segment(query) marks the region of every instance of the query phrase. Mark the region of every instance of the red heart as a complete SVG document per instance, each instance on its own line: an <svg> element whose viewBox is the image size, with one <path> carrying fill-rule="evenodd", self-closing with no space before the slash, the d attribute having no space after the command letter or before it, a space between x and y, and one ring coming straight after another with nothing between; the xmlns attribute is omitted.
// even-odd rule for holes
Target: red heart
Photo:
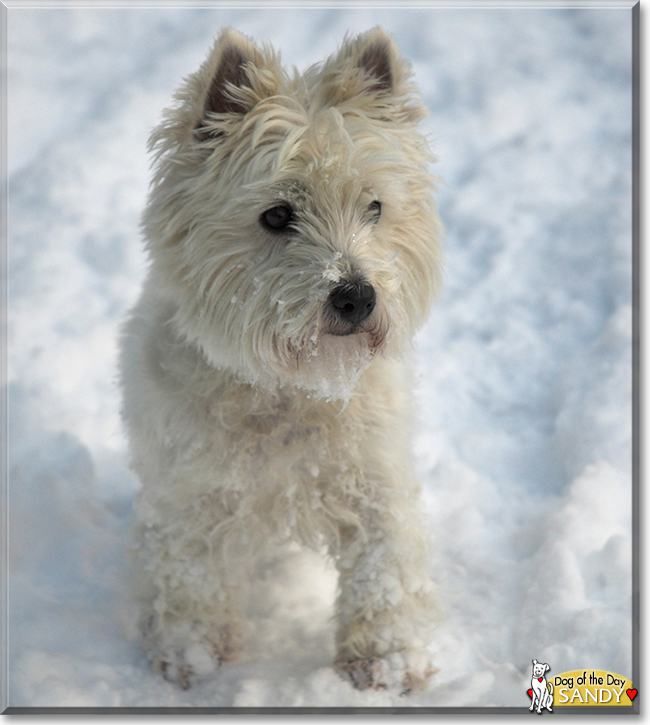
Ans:
<svg viewBox="0 0 650 725"><path fill-rule="evenodd" d="M528 689L527 692L528 696L532 698L533 694L533 690L532 689Z"/></svg>
<svg viewBox="0 0 650 725"><path fill-rule="evenodd" d="M627 689L626 692L630 700L633 701L639 691L636 689Z"/></svg>
<svg viewBox="0 0 650 725"><path fill-rule="evenodd" d="M540 682L544 681L543 680L543 677L539 677L538 680Z"/></svg>

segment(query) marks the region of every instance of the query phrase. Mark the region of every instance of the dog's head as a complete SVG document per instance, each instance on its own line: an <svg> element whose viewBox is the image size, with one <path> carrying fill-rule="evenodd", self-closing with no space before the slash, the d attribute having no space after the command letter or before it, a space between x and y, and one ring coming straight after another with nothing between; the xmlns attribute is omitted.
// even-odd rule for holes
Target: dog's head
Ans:
<svg viewBox="0 0 650 725"><path fill-rule="evenodd" d="M532 673L533 677L539 678L544 676L547 671L550 670L550 666L547 664L538 662L536 659L532 660L533 668Z"/></svg>
<svg viewBox="0 0 650 725"><path fill-rule="evenodd" d="M392 39L378 27L353 39L346 39L335 56L301 74L286 74L272 48L260 48L230 28L221 34L200 70L187 79L150 141L156 158L155 175L143 223L156 284L177 306L175 322L181 334L198 345L212 365L230 368L249 382L267 385L299 385L326 397L344 397L377 352L399 348L424 320L441 276L440 226L432 197L431 152L415 125L426 113L411 84L409 66L399 55Z"/></svg>

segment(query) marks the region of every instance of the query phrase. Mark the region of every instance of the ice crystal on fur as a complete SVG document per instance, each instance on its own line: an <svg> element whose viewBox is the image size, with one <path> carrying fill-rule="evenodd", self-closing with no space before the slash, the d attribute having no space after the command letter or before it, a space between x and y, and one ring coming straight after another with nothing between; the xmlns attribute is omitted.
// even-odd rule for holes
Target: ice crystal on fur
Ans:
<svg viewBox="0 0 650 725"><path fill-rule="evenodd" d="M245 648L244 602L255 557L286 540L328 550L339 571L336 665L357 687L399 686L409 691L432 673L426 650L435 604L426 569L426 548L418 513L418 490L409 448L410 413L408 343L425 318L441 277L440 229L432 196L431 155L416 123L425 115L408 67L389 36L378 27L343 43L335 56L301 74L286 74L275 52L229 29L222 32L199 71L187 78L151 139L156 171L142 225L151 262L143 293L124 330L121 361L125 421L129 432L132 462L143 483L135 517L144 638L156 669L185 688L197 677L211 674L218 663L238 659Z"/></svg>

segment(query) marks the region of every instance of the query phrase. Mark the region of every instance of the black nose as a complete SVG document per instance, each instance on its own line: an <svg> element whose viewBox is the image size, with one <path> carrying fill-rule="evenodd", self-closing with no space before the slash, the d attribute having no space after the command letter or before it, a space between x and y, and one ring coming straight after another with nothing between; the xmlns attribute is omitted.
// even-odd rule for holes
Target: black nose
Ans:
<svg viewBox="0 0 650 725"><path fill-rule="evenodd" d="M354 326L358 325L372 313L376 303L376 294L373 286L364 282L348 284L339 286L332 291L329 298L329 303L336 313L340 320Z"/></svg>

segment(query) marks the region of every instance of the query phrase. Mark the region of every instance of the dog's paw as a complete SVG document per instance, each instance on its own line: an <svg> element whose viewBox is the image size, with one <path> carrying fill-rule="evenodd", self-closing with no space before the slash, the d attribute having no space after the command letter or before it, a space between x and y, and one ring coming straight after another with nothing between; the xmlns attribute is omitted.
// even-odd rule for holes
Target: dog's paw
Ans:
<svg viewBox="0 0 650 725"><path fill-rule="evenodd" d="M188 689L198 680L212 676L222 663L237 661L241 655L241 643L242 629L239 623L235 621L208 624L198 621L191 622L183 621L168 625L165 632L154 632L151 619L147 621L148 627L143 629L152 668L167 680L176 683L183 689Z"/></svg>
<svg viewBox="0 0 650 725"><path fill-rule="evenodd" d="M402 694L404 695L421 693L427 690L431 679L439 670L429 663L424 669L410 668L406 669L402 683Z"/></svg>
<svg viewBox="0 0 650 725"><path fill-rule="evenodd" d="M152 656L152 666L155 671L160 672L167 681L175 683L185 690L189 689L197 680L207 677L215 673L219 666L220 660L214 648L202 643L194 643L185 648L177 648L171 651L159 652Z"/></svg>
<svg viewBox="0 0 650 725"><path fill-rule="evenodd" d="M340 662L336 664L336 668L345 678L349 679L356 688L361 690L370 689L380 690L387 688L387 666L385 661L381 658L370 658L366 659L360 659L347 662Z"/></svg>
<svg viewBox="0 0 650 725"><path fill-rule="evenodd" d="M361 690L372 689L377 690L394 689L399 690L402 695L426 691L430 678L439 670L432 666L426 654L410 652L399 652L385 657L374 657L341 662L336 663L337 670L357 688Z"/></svg>
<svg viewBox="0 0 650 725"><path fill-rule="evenodd" d="M178 684L182 689L186 690L190 688L192 683L193 670L191 666L183 661L181 657L167 654L168 655L157 655L152 658L152 667L155 672L159 672L167 681Z"/></svg>

